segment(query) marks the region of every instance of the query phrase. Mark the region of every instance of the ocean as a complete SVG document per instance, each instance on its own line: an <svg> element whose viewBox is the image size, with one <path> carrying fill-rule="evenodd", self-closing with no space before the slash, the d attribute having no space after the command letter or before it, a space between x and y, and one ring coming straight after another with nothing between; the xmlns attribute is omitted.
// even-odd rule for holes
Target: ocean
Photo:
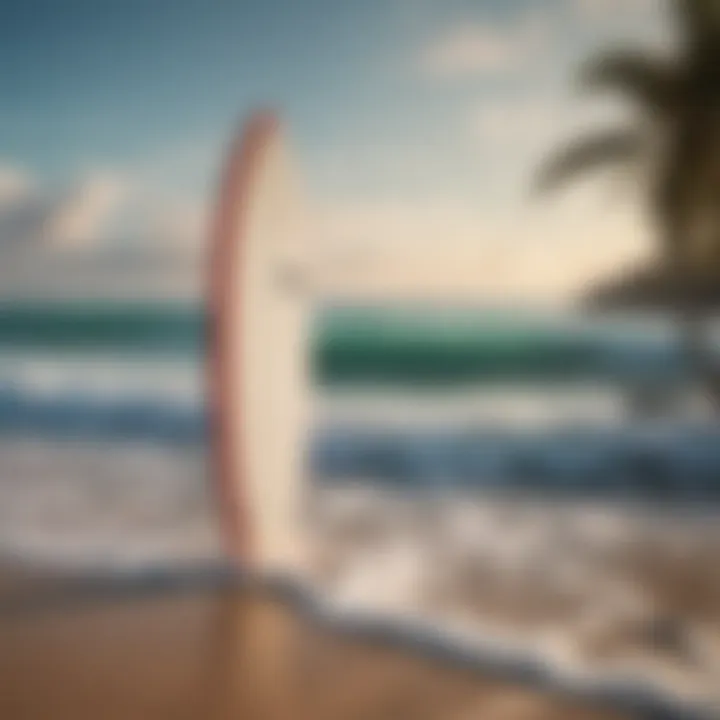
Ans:
<svg viewBox="0 0 720 720"><path fill-rule="evenodd" d="M647 474L667 474L665 485L678 495L715 491L713 477L720 474L720 454L715 452L714 422L670 408L672 397L683 392L688 380L672 327L659 322L618 319L584 320L579 317L470 308L374 307L328 307L318 313L308 345L313 393L308 461L311 474L326 479L363 476L384 481L509 485L513 483L549 490L584 486L598 492L638 489ZM207 329L203 311L192 305L64 305L0 305L0 437L53 441L156 445L172 452L172 446L207 443L208 423L205 394L204 348Z"/></svg>
<svg viewBox="0 0 720 720"><path fill-rule="evenodd" d="M672 328L663 324L613 319L588 322L577 317L473 308L375 307L326 307L317 314L309 344L312 387L306 468L310 484L330 488L354 485L423 491L470 491L572 501L582 498L610 501L702 505L720 500L720 445L714 421L666 412L648 417L648 399L686 381ZM207 453L209 422L205 400L204 342L208 331L202 309L191 305L94 304L50 305L34 304L0 306L0 549L85 559L94 553L98 562L152 559L159 552L189 553L186 516L191 507L206 539L193 545L197 552L215 553ZM133 517L152 513L168 518L138 532ZM63 531L46 519L59 514ZM94 530L80 531L91 518Z"/></svg>
<svg viewBox="0 0 720 720"><path fill-rule="evenodd" d="M326 307L317 313L309 342L311 385L306 472L309 499L306 520L314 558L311 572L315 585L336 605L420 620L472 641L537 653L552 666L575 676L636 678L688 699L718 702L715 679L720 660L720 587L712 570L720 543L720 434L713 416L688 401L689 378L671 324L624 318L585 319L567 315L482 308L372 307ZM14 305L0 306L0 556L83 569L126 569L216 558L220 552L209 461L204 356L207 323L201 308L189 305ZM652 624L670 624L692 650L659 647Z"/></svg>

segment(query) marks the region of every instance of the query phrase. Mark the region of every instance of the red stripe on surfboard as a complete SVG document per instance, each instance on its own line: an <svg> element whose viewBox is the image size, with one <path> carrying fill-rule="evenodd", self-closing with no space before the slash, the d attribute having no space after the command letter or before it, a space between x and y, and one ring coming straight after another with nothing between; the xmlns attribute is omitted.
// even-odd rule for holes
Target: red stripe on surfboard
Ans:
<svg viewBox="0 0 720 720"><path fill-rule="evenodd" d="M250 563L254 560L253 523L250 501L244 489L245 474L243 447L237 447L241 440L241 415L232 404L239 396L237 385L241 378L240 358L234 356L233 339L239 331L240 318L232 300L242 280L246 228L254 183L268 145L278 130L278 121L274 114L265 112L254 115L235 139L220 182L219 194L212 227L209 299L210 325L209 352L209 391L213 480L223 545L230 558L242 563Z"/></svg>

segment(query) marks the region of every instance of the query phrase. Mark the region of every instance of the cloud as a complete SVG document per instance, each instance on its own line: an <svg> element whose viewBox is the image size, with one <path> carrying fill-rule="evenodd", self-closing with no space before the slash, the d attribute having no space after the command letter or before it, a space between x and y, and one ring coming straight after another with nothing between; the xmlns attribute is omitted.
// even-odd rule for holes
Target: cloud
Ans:
<svg viewBox="0 0 720 720"><path fill-rule="evenodd" d="M70 188L54 190L43 187L28 173L5 165L0 165L0 248L19 248L31 246L44 246L48 248L75 247L101 241L105 236L112 215L119 207L122 201L124 189L119 180L107 174L94 174Z"/></svg>
<svg viewBox="0 0 720 720"><path fill-rule="evenodd" d="M418 201L413 199L319 204L304 256L320 291L330 296L361 297L434 298L497 302L511 299L561 302L575 295L592 280L609 276L637 256L647 234L634 217L607 214L601 207L589 212L587 204L571 207L528 209L518 213L496 212L439 199ZM203 244L195 242L192 253L176 239L196 223L205 221L201 204L157 207L157 227L149 226L146 242L85 244L70 254L56 244L39 243L1 248L0 294L53 297L196 297L202 292L205 268ZM113 194L97 179L74 206L106 209ZM74 226L84 230L94 225L89 220ZM79 217L93 217L93 212L76 210ZM164 223L166 242L160 240ZM188 233L195 238L197 228Z"/></svg>
<svg viewBox="0 0 720 720"><path fill-rule="evenodd" d="M187 200L174 200L161 202L147 210L147 232L158 243L183 248L194 248L201 244L206 234L208 226L207 212L208 208L206 203Z"/></svg>
<svg viewBox="0 0 720 720"><path fill-rule="evenodd" d="M185 296L199 292L203 265L197 253L204 233L204 205L146 189L135 182L129 173L96 169L64 187L54 188L43 183L29 173L0 162L0 296L108 296L112 297L149 296Z"/></svg>
<svg viewBox="0 0 720 720"><path fill-rule="evenodd" d="M148 186L144 177L142 185L129 171L119 172L97 169L65 187L49 188L39 183L29 173L0 163L0 247L36 245L59 251L88 249L93 246L116 243L176 245L180 247L195 244L201 240L205 226L205 204L194 198L180 197Z"/></svg>
<svg viewBox="0 0 720 720"><path fill-rule="evenodd" d="M427 74L438 77L455 77L472 75L493 74L515 68L537 52L546 37L546 25L538 15L527 15L514 25L508 27L479 23L466 23L450 28L432 42L424 51L421 58L421 66Z"/></svg>
<svg viewBox="0 0 720 720"><path fill-rule="evenodd" d="M470 114L469 127L471 135L479 142L509 144L517 148L519 142L524 147L527 143L543 139L556 130L559 117L563 112L551 98L524 97L489 101L484 101Z"/></svg>
<svg viewBox="0 0 720 720"><path fill-rule="evenodd" d="M6 164L0 164L0 211L5 208L14 206L28 197L33 189L33 180L27 171L18 167Z"/></svg>
<svg viewBox="0 0 720 720"><path fill-rule="evenodd" d="M41 240L43 225L52 209L47 197L41 193L29 172L5 165L0 165L0 250L5 251L9 249L38 244Z"/></svg>
<svg viewBox="0 0 720 720"><path fill-rule="evenodd" d="M85 247L105 240L112 231L112 221L127 195L128 189L123 181L109 173L95 173L83 181L75 188L53 203L43 227L46 243L59 248L74 248Z"/></svg>
<svg viewBox="0 0 720 720"><path fill-rule="evenodd" d="M567 7L571 20L580 31L602 39L603 43L636 43L640 41L658 49L673 47L677 39L673 13L667 11L670 3L659 0L567 0Z"/></svg>
<svg viewBox="0 0 720 720"><path fill-rule="evenodd" d="M518 212L492 214L483 210L444 202L418 203L412 201L332 205L323 210L323 233L342 250L334 256L325 249L325 262L316 262L317 284L330 296L408 297L497 302L514 300L564 303L578 296L585 288L646 257L650 235L644 217L632 208L618 208L614 214L584 198L570 202L529 206Z"/></svg>
<svg viewBox="0 0 720 720"><path fill-rule="evenodd" d="M658 8L660 4L659 0L570 0L572 6L581 17L590 20L610 18L619 14L624 15L641 13L653 11Z"/></svg>

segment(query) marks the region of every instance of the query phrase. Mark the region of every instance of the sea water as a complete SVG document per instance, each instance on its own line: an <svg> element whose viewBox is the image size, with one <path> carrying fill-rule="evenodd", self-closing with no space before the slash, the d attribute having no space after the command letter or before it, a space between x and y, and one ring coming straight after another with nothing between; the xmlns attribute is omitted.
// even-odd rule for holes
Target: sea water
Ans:
<svg viewBox="0 0 720 720"><path fill-rule="evenodd" d="M318 554L312 570L317 586L338 605L414 616L477 637L534 650L575 672L633 672L683 695L707 698L720 665L720 593L711 568L720 545L720 433L712 416L678 410L677 401L686 379L671 327L582 322L570 316L511 316L475 309L391 311L342 308L319 317L310 344L314 369L307 456L308 524ZM36 308L0 312L0 554L29 561L108 570L213 558L220 553L210 480L202 315L195 309L144 314L136 310L49 312ZM657 640L652 623L673 629Z"/></svg>
<svg viewBox="0 0 720 720"><path fill-rule="evenodd" d="M649 418L635 412L640 390L654 398L682 384L683 368L671 327L659 321L602 320L589 322L572 315L506 312L479 308L329 308L318 314L309 343L313 370L306 471L311 484L334 488L359 481L371 487L507 492L538 498L589 498L634 502L713 503L720 495L720 445L714 419L667 412ZM139 504L149 506L151 495L169 516L175 491L184 504L192 487L209 527L207 442L209 433L205 393L204 339L208 333L202 312L195 306L0 305L0 488L5 542L20 549L34 531L29 517L14 513L15 499L43 516L52 514L60 487L87 499L85 513L104 526L90 505L112 495L106 512L123 516L117 499L144 491ZM121 534L112 541L116 558L129 550ZM142 545L129 520L126 537ZM113 492L89 491L111 485ZM177 554L188 551L178 540ZM82 555L82 541L73 550Z"/></svg>

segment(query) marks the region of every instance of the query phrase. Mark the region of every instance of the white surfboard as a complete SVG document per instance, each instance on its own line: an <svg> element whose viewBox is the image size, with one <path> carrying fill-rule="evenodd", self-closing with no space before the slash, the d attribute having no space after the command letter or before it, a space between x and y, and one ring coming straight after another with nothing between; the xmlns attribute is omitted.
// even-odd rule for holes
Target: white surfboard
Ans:
<svg viewBox="0 0 720 720"><path fill-rule="evenodd" d="M214 466L224 544L229 555L247 567L275 573L299 567L303 552L298 524L303 472L306 334L306 302L298 287L298 273L307 239L307 219L283 141L278 121L272 114L257 114L247 123L233 143L221 183L212 236L212 264L210 276L211 317L210 382Z"/></svg>

